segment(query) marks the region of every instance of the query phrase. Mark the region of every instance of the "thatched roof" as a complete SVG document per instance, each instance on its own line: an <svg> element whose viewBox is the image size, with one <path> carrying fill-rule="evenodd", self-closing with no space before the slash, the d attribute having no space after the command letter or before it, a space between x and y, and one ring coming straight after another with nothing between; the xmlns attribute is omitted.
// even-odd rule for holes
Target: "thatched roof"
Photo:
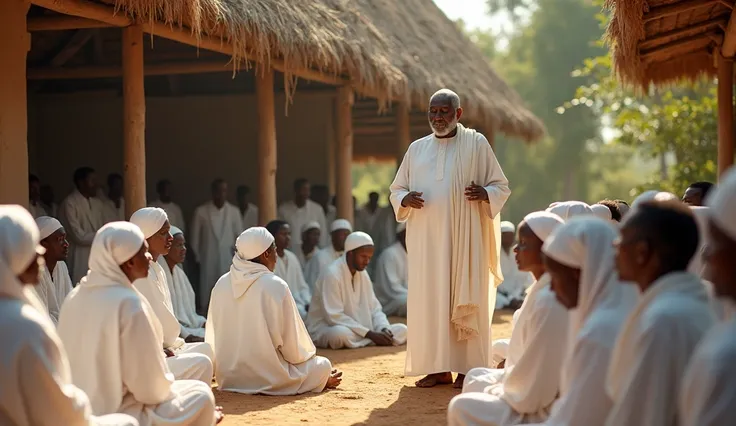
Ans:
<svg viewBox="0 0 736 426"><path fill-rule="evenodd" d="M716 75L716 60L732 11L724 0L608 0L605 7L611 10L612 17L607 30L607 37L612 49L615 71L624 82L646 89L650 84L666 84L684 79L693 80L702 75L712 76Z"/></svg>
<svg viewBox="0 0 736 426"><path fill-rule="evenodd" d="M190 27L194 33L221 36L233 43L235 60L248 56L257 58L261 64L271 58L283 59L288 72L309 68L349 78L358 93L375 97L384 102L391 100L411 101L414 106L426 107L430 94L445 86L460 94L468 118L478 124L529 141L539 139L545 133L542 123L525 108L521 99L491 68L478 50L431 0L190 0L97 0L115 5L118 10L136 17L141 21L156 20L175 26Z"/></svg>

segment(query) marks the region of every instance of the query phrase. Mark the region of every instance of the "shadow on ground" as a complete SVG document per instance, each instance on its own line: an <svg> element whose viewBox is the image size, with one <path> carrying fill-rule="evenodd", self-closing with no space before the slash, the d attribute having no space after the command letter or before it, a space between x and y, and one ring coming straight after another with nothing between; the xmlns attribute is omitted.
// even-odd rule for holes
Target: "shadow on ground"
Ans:
<svg viewBox="0 0 736 426"><path fill-rule="evenodd" d="M446 418L447 404L454 396L461 392L450 385L444 385L428 389L409 386L402 387L396 400L389 407L373 410L366 421L354 424L364 426L421 424L436 425L438 420Z"/></svg>

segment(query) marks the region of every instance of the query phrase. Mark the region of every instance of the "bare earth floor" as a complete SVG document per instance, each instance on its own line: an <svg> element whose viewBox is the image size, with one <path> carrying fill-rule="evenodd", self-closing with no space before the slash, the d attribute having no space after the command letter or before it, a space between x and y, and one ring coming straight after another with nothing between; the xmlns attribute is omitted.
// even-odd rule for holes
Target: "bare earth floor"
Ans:
<svg viewBox="0 0 736 426"><path fill-rule="evenodd" d="M343 383L338 389L322 393L289 397L253 396L215 391L216 402L224 407L226 418L221 424L225 426L266 425L420 425L426 426L446 424L446 407L451 398L460 392L448 385L427 389L419 389L414 386L415 377L403 376L406 347L371 347L354 350L320 350L319 354L330 359L335 367L343 371ZM493 339L510 337L512 311L495 312L493 324ZM391 322L397 322L399 318L392 318Z"/></svg>

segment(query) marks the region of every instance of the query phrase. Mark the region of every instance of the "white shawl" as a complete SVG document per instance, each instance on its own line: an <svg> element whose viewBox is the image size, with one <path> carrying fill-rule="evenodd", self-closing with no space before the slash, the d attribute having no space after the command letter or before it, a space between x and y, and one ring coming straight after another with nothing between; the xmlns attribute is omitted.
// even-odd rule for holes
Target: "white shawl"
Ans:
<svg viewBox="0 0 736 426"><path fill-rule="evenodd" d="M184 270L177 264L171 272L164 256L160 256L158 262L165 273L175 316L181 325L181 336L186 338L190 335L204 338L204 327L206 318L196 313L195 304L195 294L191 284Z"/></svg>

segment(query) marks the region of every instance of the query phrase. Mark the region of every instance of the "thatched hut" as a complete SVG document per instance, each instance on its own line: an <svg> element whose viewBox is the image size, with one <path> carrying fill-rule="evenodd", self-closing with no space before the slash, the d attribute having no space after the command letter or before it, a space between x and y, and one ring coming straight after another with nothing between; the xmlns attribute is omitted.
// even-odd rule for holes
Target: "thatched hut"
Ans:
<svg viewBox="0 0 736 426"><path fill-rule="evenodd" d="M217 175L234 182L255 182L262 223L275 217L277 195L288 195L291 179L301 176L332 184L338 195L338 215L352 218L350 166L354 156L401 157L410 141L426 132L426 119L422 113L430 94L440 87L451 87L462 96L468 120L491 137L498 131L529 142L541 137L544 126L524 107L518 95L495 74L478 51L431 0L392 2L385 0L305 0L297 2L266 0L8 0L0 4L0 36L6 41L0 48L5 77L0 84L0 202L27 203L28 187L24 184L29 168L47 181L59 182L61 190L71 189L70 172L79 165L91 165L103 172L124 171L127 214L146 204L146 192L157 179L169 177L182 187L195 188L184 196L185 211L206 196L206 182Z"/></svg>
<svg viewBox="0 0 736 426"><path fill-rule="evenodd" d="M693 80L701 76L718 77L719 126L719 138L718 159L719 175L734 162L733 94L733 59L736 52L736 21L733 17L736 12L733 0L608 0L605 6L611 10L612 16L606 34L611 47L615 71L624 83L646 90L651 85L664 85L680 80Z"/></svg>

